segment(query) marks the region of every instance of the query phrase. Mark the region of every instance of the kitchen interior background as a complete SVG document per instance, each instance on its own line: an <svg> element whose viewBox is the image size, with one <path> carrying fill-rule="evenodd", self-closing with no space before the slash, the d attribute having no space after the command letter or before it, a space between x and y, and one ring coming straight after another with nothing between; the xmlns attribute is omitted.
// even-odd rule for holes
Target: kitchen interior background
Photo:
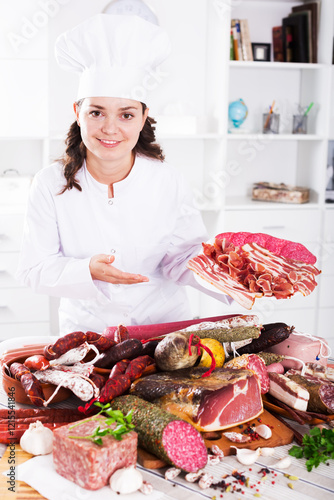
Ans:
<svg viewBox="0 0 334 500"><path fill-rule="evenodd" d="M334 109L333 37L334 29L334 1L320 0L318 64L274 63L271 49L271 62L250 62L230 61L230 34L231 18L248 19L251 42L272 43L272 26L277 26L293 7L307 2L289 0L146 0L145 4L170 34L174 50L171 56L149 80L154 92L149 114L157 119L157 138L164 148L167 160L180 168L188 178L210 235L226 231L264 232L305 244L318 258L318 267L322 270L317 289L308 297L296 296L286 301L260 299L252 311L265 323L283 321L306 333L325 337L334 351L334 295L332 291L334 280L334 206L326 200L326 187L330 188L333 181ZM34 293L18 284L14 278L22 231L26 199L32 175L63 153L66 132L74 117L72 107L77 87L76 77L59 69L54 57L54 41L61 32L116 3L104 0L14 0L0 4L0 85L2 112L0 133L0 340L20 336L57 334L57 300ZM310 187L310 202L299 206L251 201L252 184L260 180ZM239 305L228 307L197 291L189 290L194 318L233 312L246 313ZM228 103L243 98L248 107L244 134L228 134ZM304 105L314 101L314 106L309 115L308 134L297 137L291 133L291 118L296 105ZM261 134L262 115L274 99L282 117L280 133L271 137ZM121 0L127 9L137 8L141 0Z"/></svg>

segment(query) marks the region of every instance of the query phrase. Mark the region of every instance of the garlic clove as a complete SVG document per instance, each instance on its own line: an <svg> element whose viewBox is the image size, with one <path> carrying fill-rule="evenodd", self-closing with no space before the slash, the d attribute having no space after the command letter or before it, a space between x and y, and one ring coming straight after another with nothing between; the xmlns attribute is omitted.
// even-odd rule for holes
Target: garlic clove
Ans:
<svg viewBox="0 0 334 500"><path fill-rule="evenodd" d="M44 426L39 420L35 422L30 424L29 427L20 438L20 445L23 450L33 455L45 455L51 453L53 449L53 434L52 430Z"/></svg>
<svg viewBox="0 0 334 500"><path fill-rule="evenodd" d="M292 461L290 457L288 456L285 457L281 459L272 466L273 467L282 468L280 469L287 468L291 465Z"/></svg>
<svg viewBox="0 0 334 500"><path fill-rule="evenodd" d="M136 491L142 487L143 482L143 478L140 472L133 466L117 469L111 476L109 482L111 489L117 493L121 494L125 494L132 493Z"/></svg>
<svg viewBox="0 0 334 500"><path fill-rule="evenodd" d="M254 427L254 431L261 437L265 439L270 439L268 438L272 437L272 430L267 425L261 424L261 425Z"/></svg>
<svg viewBox="0 0 334 500"><path fill-rule="evenodd" d="M256 461L260 454L260 447L255 450L245 449L247 448L239 449L235 446L231 446L231 448L235 448L236 450L236 457L238 461L244 465L250 465L254 463Z"/></svg>
<svg viewBox="0 0 334 500"><path fill-rule="evenodd" d="M273 448L268 447L265 447L261 448L261 453L260 451L261 456L273 456L275 452L275 449Z"/></svg>

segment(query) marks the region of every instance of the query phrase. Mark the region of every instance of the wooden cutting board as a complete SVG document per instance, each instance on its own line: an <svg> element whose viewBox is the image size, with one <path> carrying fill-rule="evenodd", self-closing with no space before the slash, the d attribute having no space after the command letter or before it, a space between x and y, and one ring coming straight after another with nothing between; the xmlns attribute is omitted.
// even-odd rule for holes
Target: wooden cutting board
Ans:
<svg viewBox="0 0 334 500"><path fill-rule="evenodd" d="M41 500L44 498L35 490L31 487L25 483L21 481L15 481L15 492L8 490L9 484L7 483L7 479L2 473L9 470L10 464L10 449L8 446L7 449L2 457L0 461L0 496L1 500ZM15 447L15 467L23 463L32 457L32 455L27 453L21 449L21 447L17 444Z"/></svg>
<svg viewBox="0 0 334 500"><path fill-rule="evenodd" d="M230 446L236 446L239 448L255 449L265 447L275 447L289 444L293 441L294 435L292 430L287 427L266 410L264 410L260 417L248 421L248 426L253 424L257 425L264 424L271 427L272 433L271 438L267 439L260 438L249 443L233 443L224 436L219 439L213 440L204 439L208 449L215 443L223 451L225 456L235 454L235 449ZM239 433L246 429L247 425L243 424L243 427L236 426L222 432L237 432ZM257 421L260 418L261 422Z"/></svg>
<svg viewBox="0 0 334 500"><path fill-rule="evenodd" d="M236 446L240 448L256 449L259 447L274 447L289 444L293 441L294 435L292 431L270 413L266 410L264 410L260 417L248 421L248 425L256 424L254 425L259 425L261 423L272 427L272 437L268 439L258 438L260 439L247 443L233 443L224 436L217 439L204 439L206 445L209 450L214 443L222 450L226 456L235 454L235 449L230 446ZM150 469L155 469L167 466L164 462L153 455L143 450L138 449L138 463L144 467ZM245 423L242 429L238 426L226 430L226 432L242 432L247 426ZM260 418L262 422L257 421Z"/></svg>

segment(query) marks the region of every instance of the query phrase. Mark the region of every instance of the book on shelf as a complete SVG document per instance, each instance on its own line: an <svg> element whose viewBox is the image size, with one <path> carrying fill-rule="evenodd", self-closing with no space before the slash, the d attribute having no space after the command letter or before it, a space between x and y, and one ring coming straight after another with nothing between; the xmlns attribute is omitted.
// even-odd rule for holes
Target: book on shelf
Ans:
<svg viewBox="0 0 334 500"><path fill-rule="evenodd" d="M230 35L230 60L234 60L235 59L234 48L234 42L233 31L231 28Z"/></svg>
<svg viewBox="0 0 334 500"><path fill-rule="evenodd" d="M304 20L304 26L308 25L307 26L305 30L305 42L307 45L307 61L304 62L307 62L312 63L313 55L312 37L311 34L312 29L311 20L311 12L309 11L302 11L298 13L293 13L289 14L289 17L296 16L304 16L306 20L306 23Z"/></svg>
<svg viewBox="0 0 334 500"><path fill-rule="evenodd" d="M245 61L253 61L253 54L251 42L250 38L250 34L248 20L246 19L240 19L240 31L241 41L242 59Z"/></svg>
<svg viewBox="0 0 334 500"><path fill-rule="evenodd" d="M319 21L320 1L315 1L310 3L305 3L305 4L292 7L292 12L295 13L309 12L310 20L310 37L312 49L311 52L311 62L314 63L318 62L317 52L318 54L318 37Z"/></svg>
<svg viewBox="0 0 334 500"><path fill-rule="evenodd" d="M233 33L233 39L234 55L234 59L242 61L243 60L242 55L241 43L240 26L240 20L238 19L232 19L231 22L231 29Z"/></svg>
<svg viewBox="0 0 334 500"><path fill-rule="evenodd" d="M309 53L308 49L309 45L308 38L308 23L307 16L300 14L296 14L283 18L282 22L283 28L283 48L286 62L290 62L309 63Z"/></svg>
<svg viewBox="0 0 334 500"><path fill-rule="evenodd" d="M283 46L283 26L276 26L272 28L273 53L273 60L276 62L284 62L285 60Z"/></svg>

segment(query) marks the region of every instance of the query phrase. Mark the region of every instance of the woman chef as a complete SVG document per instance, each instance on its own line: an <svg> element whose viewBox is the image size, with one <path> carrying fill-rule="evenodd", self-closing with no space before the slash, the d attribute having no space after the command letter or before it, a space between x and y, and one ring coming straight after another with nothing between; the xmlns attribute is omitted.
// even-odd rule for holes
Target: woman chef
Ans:
<svg viewBox="0 0 334 500"><path fill-rule="evenodd" d="M197 285L192 273L186 268L187 261L201 250L201 242L208 240L199 212L193 207L192 196L182 177L174 168L163 162L162 150L156 143L146 105L141 102L148 74L167 57L170 47L168 37L162 29L138 17L98 14L59 37L56 43L56 57L62 68L81 73L78 98L74 106L76 120L70 128L66 142L67 148L63 160L41 170L35 175L31 190L27 213L23 244L17 277L36 292L61 297L59 312L60 335L78 330L102 332L105 327L120 324L147 324L185 319L190 317L185 288L178 285ZM229 304L229 298L222 294L220 300Z"/></svg>

